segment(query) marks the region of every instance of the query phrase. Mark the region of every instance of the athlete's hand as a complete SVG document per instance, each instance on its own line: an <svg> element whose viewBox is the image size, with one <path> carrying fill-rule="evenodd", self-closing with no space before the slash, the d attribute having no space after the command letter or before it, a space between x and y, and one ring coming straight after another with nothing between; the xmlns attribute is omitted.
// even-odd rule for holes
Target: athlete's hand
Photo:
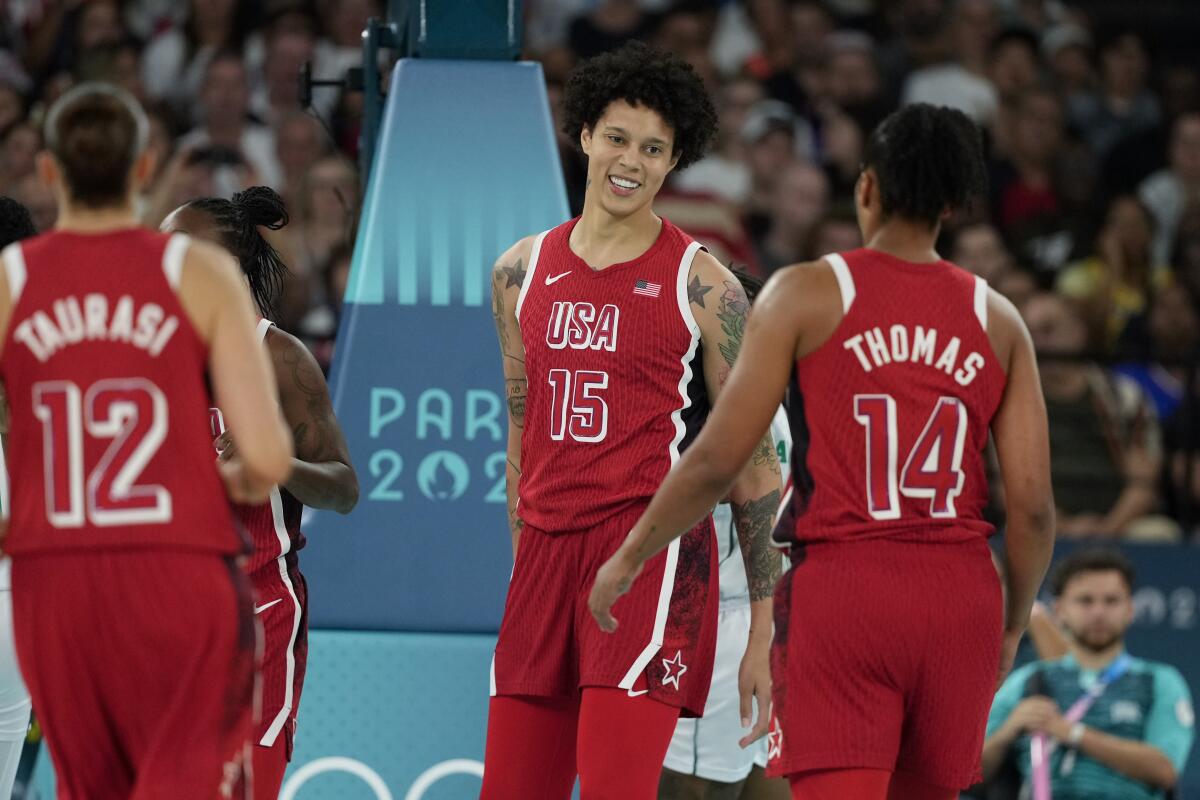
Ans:
<svg viewBox="0 0 1200 800"><path fill-rule="evenodd" d="M752 728L748 734L739 740L739 746L745 749L767 733L771 717L771 680L769 654L771 645L768 639L765 647L751 638L743 657L739 670L740 719L743 728ZM754 718L755 703L757 703L757 718Z"/></svg>
<svg viewBox="0 0 1200 800"><path fill-rule="evenodd" d="M634 580L641 571L642 565L634 564L620 549L603 564L597 573L589 598L589 608L601 630L611 634L619 627L616 618L612 616L611 610L618 598L628 592Z"/></svg>
<svg viewBox="0 0 1200 800"><path fill-rule="evenodd" d="M1005 681L1013 666L1018 648L1024 631L1005 631L1003 635L996 688L997 692Z"/></svg>
<svg viewBox="0 0 1200 800"><path fill-rule="evenodd" d="M237 447L229 432L225 430L214 442L214 446L218 453L218 462L221 463L229 461L237 454Z"/></svg>
<svg viewBox="0 0 1200 800"><path fill-rule="evenodd" d="M218 468L220 476L225 486L228 497L234 502L245 504L259 504L265 502L269 499L272 485L258 479L246 470L244 463L240 460L227 460L222 458L218 460Z"/></svg>

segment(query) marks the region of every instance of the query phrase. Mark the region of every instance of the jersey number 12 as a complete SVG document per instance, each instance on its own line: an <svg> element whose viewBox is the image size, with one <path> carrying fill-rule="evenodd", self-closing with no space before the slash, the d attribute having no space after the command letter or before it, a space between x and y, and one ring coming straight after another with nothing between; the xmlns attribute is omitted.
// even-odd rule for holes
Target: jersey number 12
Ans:
<svg viewBox="0 0 1200 800"><path fill-rule="evenodd" d="M167 489L159 485L138 485L138 479L164 442L168 428L167 398L153 382L140 378L98 380L84 395L76 383L68 381L45 381L33 386L33 410L42 425L46 509L49 522L57 528L79 528L87 522L96 526L149 524L170 522L172 515L172 497ZM84 433L91 438L113 441L84 479Z"/></svg>

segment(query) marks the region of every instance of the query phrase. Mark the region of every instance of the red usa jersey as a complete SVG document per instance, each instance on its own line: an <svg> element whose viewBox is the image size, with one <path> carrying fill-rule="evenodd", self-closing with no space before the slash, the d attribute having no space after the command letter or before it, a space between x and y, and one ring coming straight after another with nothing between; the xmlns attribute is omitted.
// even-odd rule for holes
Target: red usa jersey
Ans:
<svg viewBox="0 0 1200 800"><path fill-rule="evenodd" d="M269 500L261 505L231 503L234 517L250 540L252 550L244 571L251 573L270 562L302 548L305 541L300 529L303 506L293 495L277 486L271 489ZM219 408L214 407L209 409L210 419L210 430L214 439L226 431L222 413ZM273 323L268 320L260 319L257 329L259 341L265 344L265 338Z"/></svg>
<svg viewBox="0 0 1200 800"><path fill-rule="evenodd" d="M591 268L568 247L577 218L537 236L515 310L525 348L528 395L522 439L519 514L526 523L549 532L586 530L635 503L649 501L683 448L694 438L709 409L699 350L700 332L689 306L687 287L690 264L701 246L665 219L655 242L641 257L597 271Z"/></svg>
<svg viewBox="0 0 1200 800"><path fill-rule="evenodd" d="M991 535L992 527L981 518L988 496L983 450L1007 380L987 337L987 282L946 261L918 265L866 248L824 258L834 268L845 316L829 340L795 365L799 398L793 394L789 408L795 441L793 474L794 540L823 541L884 536L944 541Z"/></svg>
<svg viewBox="0 0 1200 800"><path fill-rule="evenodd" d="M5 549L14 554L88 548L155 547L233 554L244 550L244 542L235 532L205 426L209 401L205 381L208 349L195 331L176 295L189 239L135 228L97 234L54 232L8 247L2 258L12 298L12 311L0 365L10 407L9 457L11 465L11 533Z"/></svg>

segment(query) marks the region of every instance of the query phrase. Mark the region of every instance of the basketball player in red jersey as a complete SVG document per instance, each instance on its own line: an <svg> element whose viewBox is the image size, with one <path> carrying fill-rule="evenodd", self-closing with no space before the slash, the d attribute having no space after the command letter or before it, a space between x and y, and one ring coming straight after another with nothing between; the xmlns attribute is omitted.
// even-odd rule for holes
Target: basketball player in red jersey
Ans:
<svg viewBox="0 0 1200 800"><path fill-rule="evenodd" d="M980 134L961 112L915 104L891 115L869 138L855 195L865 248L789 268L773 276L754 307L743 354L711 419L620 548L599 571L589 602L600 627L610 631L624 612L612 603L624 591L638 592L647 559L687 528L723 493L769 423L794 369L804 412L792 421L808 451L796 450L792 570L779 584L772 660L776 719L769 734L769 774L789 776L794 797L854 800L949 800L978 777L985 720L999 674L1007 672L1052 552L1054 507L1050 487L1046 417L1030 338L1013 306L979 279L940 258L934 248L942 218L983 190ZM981 517L987 494L982 454L990 431L995 438L1007 498L1005 601L985 542L992 529Z"/></svg>
<svg viewBox="0 0 1200 800"><path fill-rule="evenodd" d="M224 246L237 258L259 311L258 333L269 355L279 390L279 402L292 433L295 455L288 483L272 489L268 503L234 506L234 515L251 538L253 551L245 567L254 589L256 615L262 624L264 644L260 676L260 713L253 752L254 796L259 800L276 799L293 751L297 712L305 673L307 650L307 585L298 565L298 553L305 541L300 529L303 505L349 513L358 501L358 484L342 431L334 414L325 379L314 357L298 339L274 326L268 319L276 304L287 271L277 252L259 231L259 226L278 231L288 220L282 197L268 187L251 187L229 199L204 197L180 207L163 222L163 230L180 232ZM222 462L233 458L239 449L223 423L220 409L210 409L212 430Z"/></svg>
<svg viewBox="0 0 1200 800"><path fill-rule="evenodd" d="M152 173L153 160L144 150L148 125L136 101L124 91L86 83L63 96L47 115L46 138L50 152L39 158L39 171L56 193L60 211L56 231L8 247L0 258L0 325L5 331L0 370L9 400L12 507L5 550L11 554L17 654L55 763L60 798L204 798L232 795L251 732L255 635L248 583L233 560L246 546L233 524L225 497L260 503L290 469L291 440L275 402L274 377L255 339L253 306L234 260L214 246L139 228L134 197ZM216 466L207 432L206 372L241 448L238 459Z"/></svg>
<svg viewBox="0 0 1200 800"><path fill-rule="evenodd" d="M495 266L493 296L509 399L509 492L515 565L495 654L482 798L568 798L578 772L582 798L654 798L665 753L679 715L701 716L711 676L718 602L716 540L708 518L646 566L647 578L624 602L626 623L616 637L602 636L589 621L585 601L597 567L624 537L681 451L691 443L739 350L748 306L744 290L731 273L678 228L654 214L650 206L668 173L700 158L715 129L715 113L698 77L678 58L635 43L579 66L566 90L567 129L589 157L589 180L582 217L515 244ZM770 436L762 437L730 495L753 603L750 639L740 670L742 728L750 729L755 696L761 712L745 743L765 733L769 700L770 603L780 559L769 548L769 535L782 484Z"/></svg>

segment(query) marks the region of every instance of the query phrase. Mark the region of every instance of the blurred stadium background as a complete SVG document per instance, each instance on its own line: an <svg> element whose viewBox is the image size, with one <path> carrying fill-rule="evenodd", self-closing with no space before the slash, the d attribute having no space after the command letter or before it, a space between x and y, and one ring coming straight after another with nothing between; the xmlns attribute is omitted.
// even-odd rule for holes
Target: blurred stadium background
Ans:
<svg viewBox="0 0 1200 800"><path fill-rule="evenodd" d="M720 256L765 276L782 265L859 245L851 195L866 134L890 111L909 101L960 106L986 130L991 186L972 212L946 224L942 254L988 279L1022 309L1043 355L1062 548L1099 538L1120 544L1141 570L1130 651L1174 664L1200 688L1197 534L1200 530L1200 60L1200 18L1191 0L424 0L8 0L0 9L0 190L31 207L42 230L55 223L55 202L33 173L44 109L76 81L105 79L135 92L150 113L161 166L142 207L150 226L183 201L266 183L285 195L293 220L274 240L291 269L279 324L305 340L326 369L364 491L352 516L312 515L302 564L310 582L314 630L296 750L284 798L463 798L479 792L489 661L511 560L503 510L503 400L487 291L491 262L510 242L579 213L584 181L582 157L554 122L565 79L576 62L636 37L682 54L708 82L721 114L721 134L710 156L670 182L656 208ZM1184 796L1200 794L1200 765L1195 754L1182 782ZM44 757L30 791L53 796Z"/></svg>

